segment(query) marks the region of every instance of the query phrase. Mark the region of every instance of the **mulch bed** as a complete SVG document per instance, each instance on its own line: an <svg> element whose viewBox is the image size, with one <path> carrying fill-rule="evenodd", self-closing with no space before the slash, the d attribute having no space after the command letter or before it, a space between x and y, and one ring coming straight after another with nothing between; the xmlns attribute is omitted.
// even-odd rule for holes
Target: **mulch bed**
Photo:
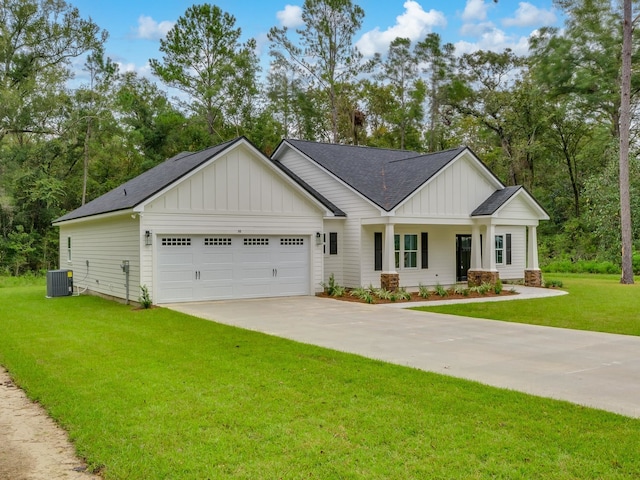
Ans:
<svg viewBox="0 0 640 480"><path fill-rule="evenodd" d="M386 300L375 297L374 304L399 303L424 302L444 300L452 300L476 298L482 298L502 296L512 296L518 294L509 290L511 289L504 289L499 295L492 291L484 294L480 294L476 292L471 292L467 295L457 294L449 292L447 296L442 297L434 293L427 298L420 297L417 292L411 294L411 300L397 300L394 302L390 300ZM365 301L350 295L348 291L343 297L332 297L323 292L315 295L319 297L351 302L366 303Z"/></svg>

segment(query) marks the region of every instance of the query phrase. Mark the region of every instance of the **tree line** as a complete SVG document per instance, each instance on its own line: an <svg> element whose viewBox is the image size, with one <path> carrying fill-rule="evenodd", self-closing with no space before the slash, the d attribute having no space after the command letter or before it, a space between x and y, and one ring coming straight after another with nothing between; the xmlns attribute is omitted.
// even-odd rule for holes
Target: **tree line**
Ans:
<svg viewBox="0 0 640 480"><path fill-rule="evenodd" d="M53 220L181 151L196 151L244 134L268 156L284 137L430 152L467 144L507 185L524 184L544 206L552 218L540 227L542 263L549 259L593 259L620 262L620 209L618 175L622 33L622 11L611 2L592 0L555 0L566 20L562 28L543 28L530 37L530 55L522 57L510 50L461 53L434 32L421 39L395 38L386 50L366 60L354 44L366 12L350 0L304 0L303 26L295 31L276 27L270 29L270 66L262 72L253 39L241 42L242 33L233 15L212 4L191 5L160 42L159 57L150 60L154 80L118 70L117 64L103 53L108 33L81 15L73 5L60 0L4 0L0 10L0 275L56 268L58 256L57 230L50 226ZM640 208L640 169L636 157L637 122L631 120L630 193L632 212ZM87 83L71 89L72 60L83 57ZM631 110L637 112L638 71L631 69ZM633 217L633 241L640 246L638 218ZM634 33L632 56L637 57L638 38ZM171 96L161 86L171 87Z"/></svg>

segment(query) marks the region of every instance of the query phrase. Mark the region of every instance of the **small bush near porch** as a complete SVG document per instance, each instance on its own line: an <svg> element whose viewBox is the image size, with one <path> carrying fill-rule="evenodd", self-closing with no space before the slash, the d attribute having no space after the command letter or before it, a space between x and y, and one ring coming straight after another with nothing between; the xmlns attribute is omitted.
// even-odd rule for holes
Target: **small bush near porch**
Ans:
<svg viewBox="0 0 640 480"><path fill-rule="evenodd" d="M94 297L45 299L44 287L0 287L0 364L6 366L15 380L67 430L79 453L107 479L280 478L327 478L400 479L417 478L638 478L640 474L640 420L397 366L201 320L161 308L140 310ZM587 285L577 291L598 294Z"/></svg>

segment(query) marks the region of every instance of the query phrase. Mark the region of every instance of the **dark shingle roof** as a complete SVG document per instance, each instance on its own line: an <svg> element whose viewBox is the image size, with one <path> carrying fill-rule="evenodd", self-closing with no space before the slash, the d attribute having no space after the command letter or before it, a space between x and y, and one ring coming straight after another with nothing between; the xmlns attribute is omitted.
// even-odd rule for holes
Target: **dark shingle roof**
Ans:
<svg viewBox="0 0 640 480"><path fill-rule="evenodd" d="M477 216L492 215L516 193L524 187L520 186L509 186L495 192L477 208L472 212L471 216Z"/></svg>
<svg viewBox="0 0 640 480"><path fill-rule="evenodd" d="M370 200L385 210L389 212L467 148L463 147L430 154L421 154L409 151L322 143L298 140L284 140Z"/></svg>
<svg viewBox="0 0 640 480"><path fill-rule="evenodd" d="M207 149L194 153L183 152L169 159L101 196L55 220L54 223L85 217L133 208L205 162L214 156L232 145L242 137L235 139Z"/></svg>

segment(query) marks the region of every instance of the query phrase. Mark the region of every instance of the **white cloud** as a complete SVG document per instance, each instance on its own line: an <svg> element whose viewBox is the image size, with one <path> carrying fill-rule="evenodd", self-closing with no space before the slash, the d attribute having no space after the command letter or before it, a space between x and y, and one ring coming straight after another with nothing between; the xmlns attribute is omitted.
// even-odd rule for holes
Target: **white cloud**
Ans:
<svg viewBox="0 0 640 480"><path fill-rule="evenodd" d="M283 27L295 28L304 24L302 17L302 8L299 6L290 5L286 5L284 9L276 13L277 20L278 19Z"/></svg>
<svg viewBox="0 0 640 480"><path fill-rule="evenodd" d="M256 47L255 52L258 57L262 57L263 53L268 51L270 43L267 33L263 32L255 36L254 39L256 42Z"/></svg>
<svg viewBox="0 0 640 480"><path fill-rule="evenodd" d="M153 40L157 40L166 36L169 30L174 26L174 22L170 21L163 21L159 23L149 16L141 15L138 19L138 27L136 33L138 38Z"/></svg>
<svg viewBox="0 0 640 480"><path fill-rule="evenodd" d="M465 8L462 14L463 21L468 22L474 22L486 20L487 16L487 12L488 6L483 0L467 0Z"/></svg>
<svg viewBox="0 0 640 480"><path fill-rule="evenodd" d="M485 32L479 36L477 42L458 41L455 45L455 51L457 55L474 52L478 50L484 50L498 52L504 51L504 49L509 48L517 55L521 56L528 55L529 51L529 38L524 36L518 37L508 35L503 31L497 28Z"/></svg>
<svg viewBox="0 0 640 480"><path fill-rule="evenodd" d="M467 23L462 26L460 30L460 34L466 36L475 37L479 37L492 32L497 28L493 22L482 22L475 24L471 23Z"/></svg>
<svg viewBox="0 0 640 480"><path fill-rule="evenodd" d="M409 0L404 3L405 12L396 18L396 24L383 31L377 27L373 30L367 32L356 42L356 46L364 56L368 57L373 55L377 52L382 53L386 52L391 41L398 37L406 37L413 41L423 38L426 34L431 32L435 26L446 26L446 19L443 13L432 9L428 12L424 11L421 5L413 0Z"/></svg>
<svg viewBox="0 0 640 480"><path fill-rule="evenodd" d="M557 18L554 12L549 10L541 9L527 2L520 2L513 18L509 18L503 19L502 24L506 27L523 27L545 25L551 25L557 22Z"/></svg>
<svg viewBox="0 0 640 480"><path fill-rule="evenodd" d="M115 62L117 65L120 73L135 72L139 71L138 70L135 64L131 62L124 63L122 62L117 61Z"/></svg>

